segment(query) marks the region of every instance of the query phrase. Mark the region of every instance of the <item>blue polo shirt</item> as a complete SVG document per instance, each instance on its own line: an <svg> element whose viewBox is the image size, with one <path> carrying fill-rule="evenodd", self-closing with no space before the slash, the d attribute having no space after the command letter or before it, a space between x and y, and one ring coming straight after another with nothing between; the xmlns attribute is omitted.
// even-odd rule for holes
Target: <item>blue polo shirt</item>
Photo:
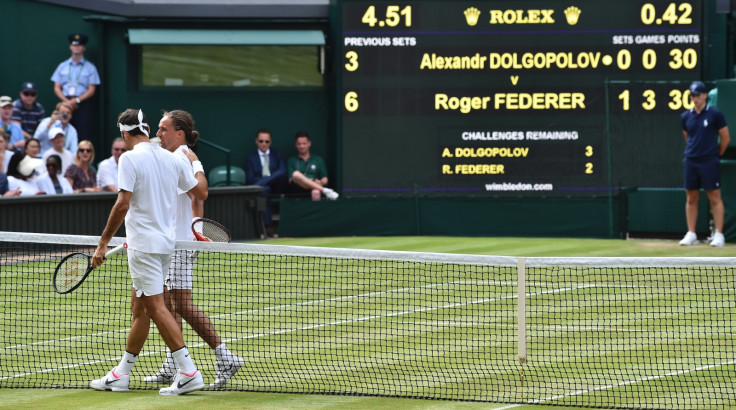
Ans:
<svg viewBox="0 0 736 410"><path fill-rule="evenodd" d="M89 85L100 85L100 77L93 63L83 58L80 62L75 64L71 57L58 65L51 78L52 81L61 84L63 94L68 97L72 97L81 95L87 91Z"/></svg>
<svg viewBox="0 0 736 410"><path fill-rule="evenodd" d="M0 119L0 126L9 134L10 138L8 145L12 145L25 139L21 127L17 124L11 121L7 125Z"/></svg>
<svg viewBox="0 0 736 410"><path fill-rule="evenodd" d="M688 137L684 154L686 158L693 159L705 159L719 156L719 150L718 131L727 125L724 115L717 109L706 105L706 106L699 114L693 109L683 112L681 116L682 129L687 132Z"/></svg>

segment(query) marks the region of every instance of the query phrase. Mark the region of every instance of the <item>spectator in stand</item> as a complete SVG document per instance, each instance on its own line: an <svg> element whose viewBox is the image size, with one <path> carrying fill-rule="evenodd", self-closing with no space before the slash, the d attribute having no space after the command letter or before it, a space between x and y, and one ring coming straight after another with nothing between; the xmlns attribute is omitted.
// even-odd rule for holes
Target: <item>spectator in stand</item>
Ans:
<svg viewBox="0 0 736 410"><path fill-rule="evenodd" d="M61 157L56 154L52 154L47 158L46 163L47 172L41 175L36 181L40 189L49 195L62 194L69 194L73 193L73 188L66 178L61 177L61 172L62 162Z"/></svg>
<svg viewBox="0 0 736 410"><path fill-rule="evenodd" d="M74 193L91 192L98 192L103 189L97 186L96 181L96 172L91 166L95 154L93 144L89 141L85 140L79 143L76 156L75 155L74 163L67 168L64 175L72 186Z"/></svg>
<svg viewBox="0 0 736 410"><path fill-rule="evenodd" d="M312 200L317 201L321 199L323 193L327 199L334 200L338 198L339 194L326 186L328 182L326 165L321 156L310 154L311 140L306 132L297 132L295 139L295 145L298 155L289 159L288 164L289 181L291 190L298 193L305 192L309 192Z"/></svg>
<svg viewBox="0 0 736 410"><path fill-rule="evenodd" d="M58 65L51 78L54 83L54 92L60 101L70 104L75 113L73 124L79 133L79 140L89 140L90 126L92 119L91 104L89 100L93 97L100 82L99 74L94 64L84 58L88 37L81 33L73 33L68 36L70 45L71 57Z"/></svg>
<svg viewBox="0 0 736 410"><path fill-rule="evenodd" d="M8 179L5 173L0 172L0 196L16 196L20 195L20 191L18 188L11 190L9 188L9 184Z"/></svg>
<svg viewBox="0 0 736 410"><path fill-rule="evenodd" d="M52 143L52 147L43 153L42 158L44 163L50 155L56 154L60 156L62 160L62 174L64 175L67 169L74 161L74 154L65 148L65 137L63 129L57 127L53 127L48 131L48 135Z"/></svg>
<svg viewBox="0 0 736 410"><path fill-rule="evenodd" d="M41 158L40 153L40 143L36 138L31 138L26 141L24 153L32 158ZM32 177L34 179L47 172L45 166L41 164L35 171Z"/></svg>
<svg viewBox="0 0 736 410"><path fill-rule="evenodd" d="M262 186L264 189L263 193L266 198L266 208L264 212L264 224L268 227L272 223L270 198L272 194L279 194L283 192L286 184L286 164L283 155L278 151L271 148L271 134L268 129L262 128L257 131L255 142L257 147L246 159L246 180L248 184Z"/></svg>
<svg viewBox="0 0 736 410"><path fill-rule="evenodd" d="M99 163L97 175L97 186L102 188L102 190L116 192L118 191L118 164L120 156L128 150L122 138L118 137L113 142L111 151L112 155Z"/></svg>
<svg viewBox="0 0 736 410"><path fill-rule="evenodd" d="M7 149L9 139L9 135L4 129L0 129L0 172L7 174L8 172L8 166L12 156L15 155L13 151Z"/></svg>
<svg viewBox="0 0 736 410"><path fill-rule="evenodd" d="M43 163L43 160L36 158L32 158L19 152L13 156L9 164L8 183L10 190L18 189L21 196L35 195L44 193L35 182L29 178L38 166Z"/></svg>
<svg viewBox="0 0 736 410"><path fill-rule="evenodd" d="M36 130L34 137L40 141L41 145L41 152L45 152L52 147L48 132L52 127L57 127L62 129L65 135L65 148L75 155L78 144L78 137L76 128L70 122L73 117L73 110L72 106L64 102L59 102L56 106L54 111L50 117L43 119Z"/></svg>
<svg viewBox="0 0 736 410"><path fill-rule="evenodd" d="M33 83L29 82L24 82L20 92L20 98L13 103L13 113L11 119L21 127L24 136L26 140L33 137L39 124L45 116L45 108L37 101L37 92Z"/></svg>
<svg viewBox="0 0 736 410"><path fill-rule="evenodd" d="M10 96L2 96L0 99L0 127L6 131L10 137L8 143L8 148L12 150L17 148L22 149L24 148L25 140L23 133L23 131L19 125L12 121L13 107L13 102Z"/></svg>

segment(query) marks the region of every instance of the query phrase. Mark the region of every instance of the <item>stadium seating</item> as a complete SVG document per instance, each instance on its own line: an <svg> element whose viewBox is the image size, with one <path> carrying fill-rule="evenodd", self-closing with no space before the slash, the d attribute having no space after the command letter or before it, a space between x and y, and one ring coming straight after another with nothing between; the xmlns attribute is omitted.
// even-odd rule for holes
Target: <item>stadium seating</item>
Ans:
<svg viewBox="0 0 736 410"><path fill-rule="evenodd" d="M208 180L210 187L227 186L227 167L224 165L213 168L209 173ZM246 185L246 175L244 170L239 167L230 165L230 186L239 186Z"/></svg>

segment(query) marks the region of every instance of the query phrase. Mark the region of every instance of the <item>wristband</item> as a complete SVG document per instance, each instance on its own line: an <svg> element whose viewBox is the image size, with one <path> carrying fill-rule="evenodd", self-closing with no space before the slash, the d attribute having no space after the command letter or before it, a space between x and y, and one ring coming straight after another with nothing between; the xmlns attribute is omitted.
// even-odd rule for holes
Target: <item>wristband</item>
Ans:
<svg viewBox="0 0 736 410"><path fill-rule="evenodd" d="M201 161L192 161L192 167L195 175L197 174L195 173L202 172L204 175L204 170Z"/></svg>

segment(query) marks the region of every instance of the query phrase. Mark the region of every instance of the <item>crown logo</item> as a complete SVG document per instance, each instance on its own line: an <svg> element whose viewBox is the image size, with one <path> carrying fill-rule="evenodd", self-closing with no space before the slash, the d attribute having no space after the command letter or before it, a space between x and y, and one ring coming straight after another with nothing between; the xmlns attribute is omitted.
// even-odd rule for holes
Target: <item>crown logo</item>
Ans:
<svg viewBox="0 0 736 410"><path fill-rule="evenodd" d="M477 24L479 16L480 16L480 12L477 8L473 7L470 7L464 11L464 14L468 25L470 26L474 26Z"/></svg>
<svg viewBox="0 0 736 410"><path fill-rule="evenodd" d="M573 25L577 24L581 10L575 6L571 6L564 10L564 11L567 21L569 25Z"/></svg>

